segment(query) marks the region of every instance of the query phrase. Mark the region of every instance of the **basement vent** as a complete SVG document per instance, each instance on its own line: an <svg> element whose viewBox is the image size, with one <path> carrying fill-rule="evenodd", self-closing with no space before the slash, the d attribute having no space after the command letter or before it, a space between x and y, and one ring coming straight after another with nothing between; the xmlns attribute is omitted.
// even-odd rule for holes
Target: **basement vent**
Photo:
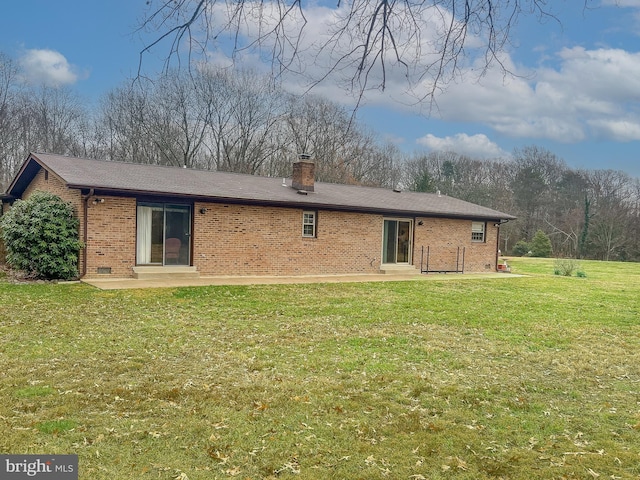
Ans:
<svg viewBox="0 0 640 480"><path fill-rule="evenodd" d="M97 274L112 274L111 267L97 267Z"/></svg>

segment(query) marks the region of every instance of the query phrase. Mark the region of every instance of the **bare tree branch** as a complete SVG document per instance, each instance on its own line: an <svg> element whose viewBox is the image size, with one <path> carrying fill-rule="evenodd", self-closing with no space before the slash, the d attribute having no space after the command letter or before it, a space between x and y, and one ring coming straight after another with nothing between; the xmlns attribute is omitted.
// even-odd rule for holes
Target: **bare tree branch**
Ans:
<svg viewBox="0 0 640 480"><path fill-rule="evenodd" d="M556 19L548 0L358 0L338 0L334 9L303 5L302 0L164 0L155 2L148 0L149 10L139 28L156 35L140 53L139 75L142 71L143 57L166 42L170 44L165 54L165 71L187 51L191 69L195 47L205 54L208 48L225 48L236 61L239 54L254 53L261 58L268 52L274 74L294 73L305 75L311 88L339 74L359 99L369 89L384 90L392 79L401 73L408 92L419 86L417 101L433 100L436 94L473 62L476 74L481 77L494 65L509 74L501 55L512 34L512 28L523 15L536 16L539 20ZM311 10L332 16L321 25L309 23L308 15ZM585 9L596 0L583 0Z"/></svg>

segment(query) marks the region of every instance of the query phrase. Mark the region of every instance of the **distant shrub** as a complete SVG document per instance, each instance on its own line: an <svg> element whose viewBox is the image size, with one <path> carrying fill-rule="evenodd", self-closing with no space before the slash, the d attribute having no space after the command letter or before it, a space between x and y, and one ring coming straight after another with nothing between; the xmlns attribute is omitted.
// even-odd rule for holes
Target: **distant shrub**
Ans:
<svg viewBox="0 0 640 480"><path fill-rule="evenodd" d="M6 260L8 265L15 269L22 270L31 275L47 279L70 279L78 276L78 255L81 245L78 234L79 221L73 216L72 206L56 195L46 192L37 191L26 200L17 200L5 215L0 218L0 230L6 249Z"/></svg>
<svg viewBox="0 0 640 480"><path fill-rule="evenodd" d="M523 240L521 240L517 242L513 248L513 251L514 255L519 256L526 256L530 250L530 246L529 243Z"/></svg>
<svg viewBox="0 0 640 480"><path fill-rule="evenodd" d="M556 258L554 266L554 274L562 276L572 276L579 266L578 261L574 259L568 258Z"/></svg>
<svg viewBox="0 0 640 480"><path fill-rule="evenodd" d="M585 278L587 276L585 272L583 270L579 270L576 272L576 276L580 278Z"/></svg>
<svg viewBox="0 0 640 480"><path fill-rule="evenodd" d="M549 238L542 230L538 230L534 236L530 244L531 256L536 257L550 257L552 254L552 247L551 242Z"/></svg>

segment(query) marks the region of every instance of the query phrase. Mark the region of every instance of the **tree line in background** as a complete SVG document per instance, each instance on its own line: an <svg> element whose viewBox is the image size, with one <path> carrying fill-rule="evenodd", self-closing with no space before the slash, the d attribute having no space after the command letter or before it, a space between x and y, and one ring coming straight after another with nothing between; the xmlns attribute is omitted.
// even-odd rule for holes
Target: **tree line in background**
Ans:
<svg viewBox="0 0 640 480"><path fill-rule="evenodd" d="M207 70L185 73L171 72L158 78L128 82L106 94L95 107L89 108L74 91L63 87L32 86L22 81L16 63L0 52L0 186L3 192L30 151L53 153L110 160L179 166L289 178L291 166L298 153L309 153L315 161L318 181L379 186L445 194L515 215L518 219L501 226L500 250L504 253L525 253L536 232L543 231L550 238L554 256L640 261L640 181L619 170L574 170L549 151L532 145L515 151L510 159L480 160L449 152L405 154L392 144L380 142L378 136L357 122L351 110L323 97L290 95L266 77L252 71Z"/></svg>

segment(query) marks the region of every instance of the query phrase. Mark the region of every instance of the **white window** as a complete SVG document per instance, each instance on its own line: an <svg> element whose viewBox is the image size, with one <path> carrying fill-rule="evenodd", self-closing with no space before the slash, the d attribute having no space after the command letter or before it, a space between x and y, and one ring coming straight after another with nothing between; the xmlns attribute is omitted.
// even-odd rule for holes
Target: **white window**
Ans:
<svg viewBox="0 0 640 480"><path fill-rule="evenodd" d="M473 242L485 242L485 222L472 222L472 236L471 238Z"/></svg>
<svg viewBox="0 0 640 480"><path fill-rule="evenodd" d="M303 237L316 237L316 212L312 211L303 211L303 228L302 233Z"/></svg>

